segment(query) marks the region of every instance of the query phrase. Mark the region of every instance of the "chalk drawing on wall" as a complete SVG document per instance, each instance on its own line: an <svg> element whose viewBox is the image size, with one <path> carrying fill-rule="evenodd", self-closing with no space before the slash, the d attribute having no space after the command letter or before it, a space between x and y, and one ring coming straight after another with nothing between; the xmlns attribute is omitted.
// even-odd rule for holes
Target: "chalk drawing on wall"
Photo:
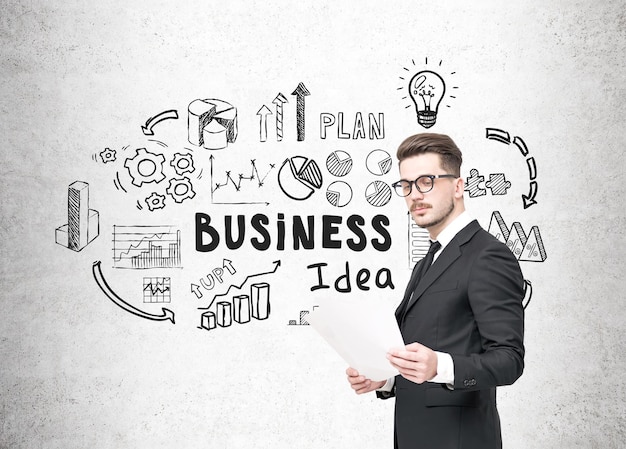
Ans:
<svg viewBox="0 0 626 449"><path fill-rule="evenodd" d="M146 312L132 305L120 297L109 285L103 275L101 267L101 261L95 261L92 266L92 272L96 283L102 291L112 302L125 311L142 318L155 321L166 321L168 320L175 324L175 313L165 307L161 309L162 313L159 315Z"/></svg>
<svg viewBox="0 0 626 449"><path fill-rule="evenodd" d="M427 253L430 245L428 230L417 225L413 220L410 214L407 211L407 217L408 221L407 225L408 249L408 266L411 270L416 263L420 261Z"/></svg>
<svg viewBox="0 0 626 449"><path fill-rule="evenodd" d="M98 211L89 208L89 184L82 181L76 181L68 186L67 193L67 218L69 222L55 229L55 243L77 252L80 251L99 236L99 215Z"/></svg>
<svg viewBox="0 0 626 449"><path fill-rule="evenodd" d="M301 310L299 313L299 317L297 320L293 319L289 319L288 325L293 326L307 326L311 323L308 322L308 317L311 311L307 310ZM312 310L316 310L315 309L320 306L316 305L312 307Z"/></svg>
<svg viewBox="0 0 626 449"><path fill-rule="evenodd" d="M171 303L171 277L143 277L143 303Z"/></svg>
<svg viewBox="0 0 626 449"><path fill-rule="evenodd" d="M413 70L418 70L414 60L412 60L414 68L403 67L411 75L399 77L405 83L397 89L408 93L402 99L409 99L413 102L407 106L407 109L413 106L416 110L417 120L419 125L425 128L431 128L436 122L437 118L442 101L449 98L453 99L456 98L456 90L459 86L452 86L449 88L450 92L446 91L446 81L439 73L429 69L426 69L415 72ZM456 73L451 71L446 77L454 75ZM425 58L425 65L428 65L428 58ZM443 65L440 59L438 66ZM449 103L444 106L450 107ZM409 78L408 84L405 82Z"/></svg>
<svg viewBox="0 0 626 449"><path fill-rule="evenodd" d="M272 102L275 106L275 118L276 138L279 142L283 140L284 132L284 103L288 102L287 98L283 94L279 92L276 96Z"/></svg>
<svg viewBox="0 0 626 449"><path fill-rule="evenodd" d="M189 104L188 109L188 141L193 145L211 150L217 150L226 148L228 144L236 141L238 133L237 110L233 105L225 101L217 99L196 99Z"/></svg>
<svg viewBox="0 0 626 449"><path fill-rule="evenodd" d="M250 322L253 318L260 321L268 319L271 313L270 296L270 284L264 281L251 283L248 292L232 296L228 299L231 290L236 290L241 291L250 279L275 273L281 264L281 260L273 261L275 267L270 271L248 275L239 285L231 284L224 293L215 295L208 306L197 308L202 311L199 329L211 330L220 327L229 327L235 322L241 324Z"/></svg>
<svg viewBox="0 0 626 449"><path fill-rule="evenodd" d="M197 299L201 299L203 297L203 293L201 287L208 291L212 290L215 286L224 282L225 269L231 276L237 272L231 260L227 259L223 259L221 266L213 268L212 271L205 276L199 279L200 286L192 282L190 286L191 292L194 293Z"/></svg>
<svg viewBox="0 0 626 449"><path fill-rule="evenodd" d="M175 268L181 268L181 234L179 229L171 225L113 225L113 254L114 268L129 269Z"/></svg>
<svg viewBox="0 0 626 449"><path fill-rule="evenodd" d="M259 117L259 129L260 127L259 136L260 142L267 142L267 116L272 114L271 110L264 104L256 113Z"/></svg>
<svg viewBox="0 0 626 449"><path fill-rule="evenodd" d="M365 194L366 201L371 205L375 207L380 207L384 206L388 204L392 196L392 191L390 186L386 183L382 181L373 181L366 187Z"/></svg>
<svg viewBox="0 0 626 449"><path fill-rule="evenodd" d="M140 187L145 183L161 183L166 177L163 171L163 165L165 161L165 155L153 153L143 148L136 149L135 156L125 159L124 166L127 170L133 185Z"/></svg>
<svg viewBox="0 0 626 449"><path fill-rule="evenodd" d="M262 204L269 205L268 201L227 201L223 199L219 202L215 200L216 192L224 192L228 191L238 193L242 191L244 185L255 185L259 189L263 187L269 174L275 169L275 163L269 163L267 167L260 173L256 159L250 159L250 165L236 174L231 170L224 170L222 175L218 175L220 180L216 181L216 176L214 173L215 159L212 154L209 159L210 165L211 204Z"/></svg>
<svg viewBox="0 0 626 449"><path fill-rule="evenodd" d="M305 85L301 81L291 95L296 96L296 125L297 141L305 141L305 97L311 95Z"/></svg>
<svg viewBox="0 0 626 449"><path fill-rule="evenodd" d="M323 179L321 171L316 161L303 156L294 156L285 160L279 170L278 175L278 180L280 188L286 196L292 199L300 201L308 199L315 191L321 188Z"/></svg>
<svg viewBox="0 0 626 449"><path fill-rule="evenodd" d="M340 177L346 176L351 170L353 166L353 160L350 154L341 150L337 150L330 153L326 161L326 166L328 170L333 176Z"/></svg>
<svg viewBox="0 0 626 449"><path fill-rule="evenodd" d="M343 207L349 204L352 199L353 194L352 189L348 183L341 181L334 181L327 187L326 194L327 201L333 206L338 207Z"/></svg>
<svg viewBox="0 0 626 449"><path fill-rule="evenodd" d="M539 228L533 225L527 235L519 222L514 222L510 228L508 228L500 212L495 210L492 214L488 230L493 235L500 241L506 244L519 261L536 262L544 262L547 257L546 251Z"/></svg>
<svg viewBox="0 0 626 449"><path fill-rule="evenodd" d="M387 174L391 169L393 165L393 161L391 157L387 151L380 149L376 149L369 153L366 159L366 166L369 172L375 175L380 176Z"/></svg>
<svg viewBox="0 0 626 449"><path fill-rule="evenodd" d="M474 198L487 195L487 188L492 195L506 195L511 184L506 178L504 173L490 173L488 181L485 181L485 177L479 173L477 169L472 168L470 171L470 175L466 178L465 186L465 190L468 194L470 198Z"/></svg>
<svg viewBox="0 0 626 449"><path fill-rule="evenodd" d="M535 159L533 156L529 156L529 150L524 140L518 136L514 136L512 140L510 134L505 130L494 128L486 128L486 139L493 140L509 145L513 144L519 151L526 160L526 162L529 178L529 189L528 194L522 195L524 210L537 203L536 198L538 189L537 176L537 168Z"/></svg>
<svg viewBox="0 0 626 449"><path fill-rule="evenodd" d="M154 116L149 118L141 128L144 135L149 136L155 135L153 129L157 124L166 120L178 119L178 110L166 110Z"/></svg>

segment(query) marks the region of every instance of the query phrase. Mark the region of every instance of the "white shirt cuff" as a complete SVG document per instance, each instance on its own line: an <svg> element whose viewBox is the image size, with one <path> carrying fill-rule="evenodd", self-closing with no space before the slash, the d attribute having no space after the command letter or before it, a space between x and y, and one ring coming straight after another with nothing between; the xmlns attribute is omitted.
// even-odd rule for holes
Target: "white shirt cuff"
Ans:
<svg viewBox="0 0 626 449"><path fill-rule="evenodd" d="M428 382L438 383L442 383L447 384L451 386L454 384L454 364L451 355L447 353L439 352L435 351L437 358L437 374Z"/></svg>
<svg viewBox="0 0 626 449"><path fill-rule="evenodd" d="M378 389L376 390L379 391L384 391L388 392L392 391L393 388L395 384L395 378L393 377L388 379L387 379L386 383L381 387Z"/></svg>

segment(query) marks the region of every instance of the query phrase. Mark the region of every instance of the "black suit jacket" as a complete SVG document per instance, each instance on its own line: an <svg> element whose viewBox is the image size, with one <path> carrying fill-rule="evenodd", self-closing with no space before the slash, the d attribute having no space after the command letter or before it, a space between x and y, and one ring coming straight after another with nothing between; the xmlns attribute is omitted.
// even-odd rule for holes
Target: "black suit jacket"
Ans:
<svg viewBox="0 0 626 449"><path fill-rule="evenodd" d="M428 382L418 385L398 375L395 380L395 447L399 449L493 449L502 447L499 417L496 407L496 386L512 384L522 373L524 352L523 342L524 314L522 305L524 281L517 260L506 246L486 231L474 220L458 233L444 249L414 290L406 312L399 306L396 315L405 343L418 342L434 350L451 354L454 364L454 384L452 390L446 385ZM407 288L405 300L412 294Z"/></svg>

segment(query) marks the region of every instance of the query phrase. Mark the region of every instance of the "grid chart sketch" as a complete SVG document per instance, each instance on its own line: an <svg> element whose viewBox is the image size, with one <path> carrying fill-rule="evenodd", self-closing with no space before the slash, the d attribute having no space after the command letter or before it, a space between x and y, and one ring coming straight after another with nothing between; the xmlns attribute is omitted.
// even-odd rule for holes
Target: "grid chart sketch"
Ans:
<svg viewBox="0 0 626 449"><path fill-rule="evenodd" d="M173 226L167 225L129 226L114 225L113 238L114 268L139 269L162 268L181 268L181 232Z"/></svg>
<svg viewBox="0 0 626 449"><path fill-rule="evenodd" d="M171 277L143 277L143 303L171 303Z"/></svg>

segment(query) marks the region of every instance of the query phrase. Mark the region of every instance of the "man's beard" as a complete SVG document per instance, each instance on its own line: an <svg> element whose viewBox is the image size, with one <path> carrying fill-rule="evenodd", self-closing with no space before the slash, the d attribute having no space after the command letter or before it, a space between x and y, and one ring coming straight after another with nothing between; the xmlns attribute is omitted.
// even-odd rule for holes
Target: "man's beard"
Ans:
<svg viewBox="0 0 626 449"><path fill-rule="evenodd" d="M448 204L446 209L442 211L436 216L430 218L430 221L424 223L418 221L426 218L424 217L413 217L414 220L417 225L423 228L428 228L439 225L447 219L454 210L454 201L451 200ZM432 209L432 205L428 204L429 208ZM420 203L414 204L426 204L428 203Z"/></svg>

